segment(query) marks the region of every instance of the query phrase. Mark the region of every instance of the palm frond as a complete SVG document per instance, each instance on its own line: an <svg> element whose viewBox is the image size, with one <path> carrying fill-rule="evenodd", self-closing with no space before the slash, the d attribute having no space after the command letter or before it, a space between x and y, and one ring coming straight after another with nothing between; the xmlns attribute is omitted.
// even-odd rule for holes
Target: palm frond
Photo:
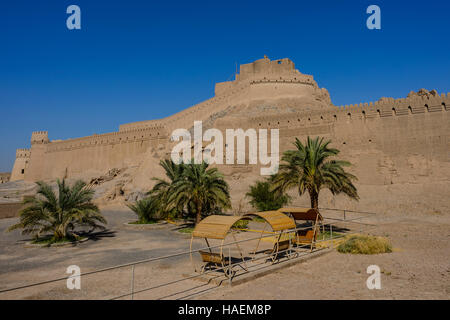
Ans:
<svg viewBox="0 0 450 320"><path fill-rule="evenodd" d="M332 141L317 137L313 139L308 136L305 145L297 137L294 143L295 149L284 152L278 173L270 180L272 184L271 191L280 194L296 187L300 196L308 191L312 200L312 204L317 205L318 197L319 193L322 188L327 188L334 194L344 193L351 198L357 200L359 199L356 188L352 182L357 180L354 175L344 170L344 167L351 166L350 162L342 160L331 159L338 155L340 151L329 146Z"/></svg>
<svg viewBox="0 0 450 320"><path fill-rule="evenodd" d="M38 188L36 195L32 197L25 198L23 202L25 208L21 210L19 222L8 229L10 231L17 229L22 229L22 234L32 234L39 236L48 233L52 233L55 240L63 238L69 235L78 226L90 226L94 229L104 229L103 224L107 223L106 219L101 215L97 206L92 202L94 191L86 187L86 184L82 181L76 181L72 187L68 186L64 180L57 180L58 196L53 190L51 186L43 182L37 182Z"/></svg>

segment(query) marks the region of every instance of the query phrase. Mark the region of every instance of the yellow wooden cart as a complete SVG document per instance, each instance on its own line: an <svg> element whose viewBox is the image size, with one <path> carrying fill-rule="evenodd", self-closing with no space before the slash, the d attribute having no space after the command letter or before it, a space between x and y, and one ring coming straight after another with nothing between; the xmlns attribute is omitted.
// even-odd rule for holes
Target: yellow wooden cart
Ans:
<svg viewBox="0 0 450 320"><path fill-rule="evenodd" d="M291 248L290 232L288 231L295 228L295 224L294 220L281 212L277 211L266 211L264 212L258 212L246 214L242 217L248 218L259 217L263 219L268 223L264 225L264 228L261 233L261 236L258 241L255 249L252 254L255 256L259 247L261 239L265 233L267 225L268 224L271 226L274 236L275 241L273 249L268 252L269 256L273 263L278 259L280 255L285 255L290 257L292 253Z"/></svg>
<svg viewBox="0 0 450 320"><path fill-rule="evenodd" d="M200 250L199 251L203 264L200 271L202 274L207 270L211 270L215 269L219 270L223 270L224 274L229 278L235 274L231 261L231 257L226 258L223 253L223 246L225 239L231 228L237 221L250 219L242 216L212 215L207 217L197 224L192 233L190 247L191 254L190 256L192 265L193 265L192 250L192 246L194 238L204 238L208 248L208 251ZM214 239L221 240L219 252L213 252L208 239ZM248 270L240 247L233 232L231 233L242 260L244 269Z"/></svg>

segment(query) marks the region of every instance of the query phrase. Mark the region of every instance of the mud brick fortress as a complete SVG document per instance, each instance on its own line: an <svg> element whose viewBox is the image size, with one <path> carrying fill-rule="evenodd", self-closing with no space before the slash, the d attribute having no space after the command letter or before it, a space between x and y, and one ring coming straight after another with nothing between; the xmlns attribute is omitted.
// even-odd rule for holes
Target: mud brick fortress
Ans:
<svg viewBox="0 0 450 320"><path fill-rule="evenodd" d="M366 186L368 194L371 186L441 182L448 184L450 169L450 119L449 114L450 94L438 94L435 90L429 91L422 89L401 99L383 98L377 101L343 106L334 106L326 89L320 88L311 75L301 74L290 59L271 60L265 57L252 63L241 65L235 80L216 84L214 97L166 118L158 120L151 120L120 125L119 131L67 140L50 140L47 131L36 131L31 134L31 149L18 149L11 177L12 181L21 180L32 181L62 178L82 178L86 180L104 174L114 168L122 169L126 177L121 187L124 193L151 187L151 177L163 175L158 161L169 156L175 142L169 141L172 131L179 128L192 129L194 121L202 120L204 132L207 128L227 129L271 129L278 128L280 136L280 153L292 147L295 136L304 141L307 136L322 136L332 140L332 146L341 150L341 157L351 161L354 165L351 170L359 179L358 184ZM245 193L249 184L261 178L258 165L251 165L247 163L240 165L218 165L230 184L235 203Z"/></svg>

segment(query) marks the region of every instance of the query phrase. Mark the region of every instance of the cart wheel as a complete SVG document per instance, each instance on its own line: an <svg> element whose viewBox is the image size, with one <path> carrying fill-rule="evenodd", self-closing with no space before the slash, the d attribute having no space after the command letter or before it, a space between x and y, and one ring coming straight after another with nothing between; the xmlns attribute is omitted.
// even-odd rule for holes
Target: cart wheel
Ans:
<svg viewBox="0 0 450 320"><path fill-rule="evenodd" d="M230 268L226 268L228 269L225 269L225 275L227 278L231 278L235 275L235 271Z"/></svg>
<svg viewBox="0 0 450 320"><path fill-rule="evenodd" d="M275 255L272 255L271 260L272 260L272 264L274 264L276 262L277 254L273 254Z"/></svg>

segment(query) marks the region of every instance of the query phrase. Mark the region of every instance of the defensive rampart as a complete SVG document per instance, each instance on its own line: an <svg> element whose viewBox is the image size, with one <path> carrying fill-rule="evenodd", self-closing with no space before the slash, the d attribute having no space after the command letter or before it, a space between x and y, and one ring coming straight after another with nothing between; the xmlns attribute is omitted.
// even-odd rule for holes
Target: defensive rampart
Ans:
<svg viewBox="0 0 450 320"><path fill-rule="evenodd" d="M136 167L138 171L132 179L135 186L147 187L151 177L157 175L159 159L168 156L173 145L169 138L173 130L180 128L191 129L195 121L202 120L204 129L214 127L224 131L229 128L280 129L280 153L292 147L292 143L296 137L304 140L308 136L323 136L332 140L334 146L341 150L342 156L356 165L352 168L363 184L376 185L403 182L413 183L425 177L431 177L438 180L444 178L435 168L449 165L450 120L448 114L450 94L438 95L435 91L414 93L403 99L383 98L378 101L337 107L332 105L327 91L318 87L312 76L301 74L289 59L271 60L265 58L241 67L241 72L234 81L217 83L214 97L163 119L137 122L121 125L118 132L108 133L61 141L50 141L46 131L37 131L32 134L30 149L18 149L11 179L32 181L70 177L80 177L86 179L103 174L113 168L125 168ZM220 165L221 169L230 179L257 178L259 174L259 165ZM234 193L245 194L248 180L236 185Z"/></svg>

